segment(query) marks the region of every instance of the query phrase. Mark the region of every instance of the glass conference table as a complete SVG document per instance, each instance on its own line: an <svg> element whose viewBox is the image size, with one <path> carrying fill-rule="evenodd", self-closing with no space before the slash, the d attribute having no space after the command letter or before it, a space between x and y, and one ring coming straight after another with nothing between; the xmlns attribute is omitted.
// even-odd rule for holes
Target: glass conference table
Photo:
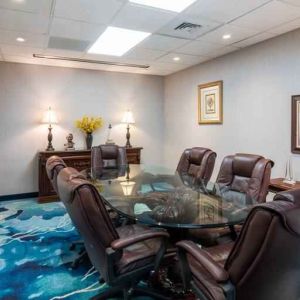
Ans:
<svg viewBox="0 0 300 300"><path fill-rule="evenodd" d="M216 184L210 182L206 184L202 182L196 182L192 177L187 174L180 174L169 169L160 166L140 165L129 165L114 169L109 169L95 168L85 171L88 180L93 183L108 206L119 214L140 223L170 229L176 229L211 228L228 226L231 228L235 225L244 222L251 208L255 202L245 198L237 197L227 192Z"/></svg>

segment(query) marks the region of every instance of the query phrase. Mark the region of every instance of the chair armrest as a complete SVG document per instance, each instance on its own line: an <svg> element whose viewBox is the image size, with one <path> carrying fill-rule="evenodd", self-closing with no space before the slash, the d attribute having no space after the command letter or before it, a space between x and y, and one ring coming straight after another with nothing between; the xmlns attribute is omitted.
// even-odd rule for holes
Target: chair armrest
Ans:
<svg viewBox="0 0 300 300"><path fill-rule="evenodd" d="M293 190L284 191L277 193L274 197L273 201L286 201L296 203L300 200L298 200L300 197L300 189L291 189Z"/></svg>
<svg viewBox="0 0 300 300"><path fill-rule="evenodd" d="M127 247L138 242L156 238L162 238L166 239L170 236L169 235L168 233L164 231L159 231L149 230L142 233L130 236L129 237L115 240L111 243L111 248L114 250L119 250Z"/></svg>
<svg viewBox="0 0 300 300"><path fill-rule="evenodd" d="M190 241L181 241L176 244L178 248L182 249L189 254L202 265L203 268L208 271L215 281L219 283L225 282L229 280L229 276L228 272L224 269L216 262L204 251L195 244L194 242Z"/></svg>

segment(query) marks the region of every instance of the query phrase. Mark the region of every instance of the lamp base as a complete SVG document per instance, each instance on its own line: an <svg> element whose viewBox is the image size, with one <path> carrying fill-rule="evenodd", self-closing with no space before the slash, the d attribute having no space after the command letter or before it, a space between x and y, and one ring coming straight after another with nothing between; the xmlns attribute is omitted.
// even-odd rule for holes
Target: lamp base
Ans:
<svg viewBox="0 0 300 300"><path fill-rule="evenodd" d="M127 127L126 139L127 141L125 147L128 148L132 148L132 146L130 142L130 128L129 123Z"/></svg>
<svg viewBox="0 0 300 300"><path fill-rule="evenodd" d="M52 144L53 135L52 134L52 129L51 124L48 129L49 130L48 135L48 147L47 145L46 151L55 151L55 150Z"/></svg>
<svg viewBox="0 0 300 300"><path fill-rule="evenodd" d="M52 145L49 146L48 144L48 147L44 150L49 151L55 151L55 150Z"/></svg>

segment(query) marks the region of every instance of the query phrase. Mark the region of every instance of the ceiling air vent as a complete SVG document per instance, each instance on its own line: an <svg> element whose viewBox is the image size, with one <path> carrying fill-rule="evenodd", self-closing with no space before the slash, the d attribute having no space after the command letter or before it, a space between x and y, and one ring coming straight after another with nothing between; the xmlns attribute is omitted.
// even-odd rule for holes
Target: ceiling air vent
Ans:
<svg viewBox="0 0 300 300"><path fill-rule="evenodd" d="M175 31L180 32L185 32L190 34L194 34L195 33L202 28L202 25L190 23L188 22L184 22L174 28Z"/></svg>

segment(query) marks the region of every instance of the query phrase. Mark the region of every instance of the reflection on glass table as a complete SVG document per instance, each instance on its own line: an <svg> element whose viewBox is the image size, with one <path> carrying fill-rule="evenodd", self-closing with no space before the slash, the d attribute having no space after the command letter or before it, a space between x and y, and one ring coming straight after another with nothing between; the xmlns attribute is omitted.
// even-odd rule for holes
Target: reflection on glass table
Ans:
<svg viewBox="0 0 300 300"><path fill-rule="evenodd" d="M158 226L166 228L208 228L229 226L241 223L245 220L251 208L255 203L246 197L242 198L228 193L217 185L211 182L197 182L187 174L179 174L170 169L159 166L137 165L120 166L119 169L96 169L86 170L86 175L89 181L96 187L106 203L109 206L120 214L135 221L149 225Z"/></svg>

